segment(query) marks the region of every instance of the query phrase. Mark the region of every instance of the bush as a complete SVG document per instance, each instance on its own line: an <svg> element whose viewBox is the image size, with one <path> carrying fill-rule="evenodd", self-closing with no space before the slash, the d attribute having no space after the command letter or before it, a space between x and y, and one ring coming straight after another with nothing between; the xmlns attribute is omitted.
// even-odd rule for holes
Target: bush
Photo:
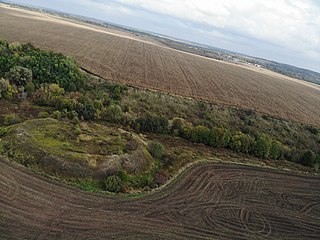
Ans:
<svg viewBox="0 0 320 240"><path fill-rule="evenodd" d="M270 152L270 157L273 159L281 159L283 155L283 147L281 143L279 141L275 140L273 141L272 142Z"/></svg>
<svg viewBox="0 0 320 240"><path fill-rule="evenodd" d="M230 135L226 129L222 127L215 127L213 131L214 138L212 142L211 141L211 146L224 148L228 146L230 141Z"/></svg>
<svg viewBox="0 0 320 240"><path fill-rule="evenodd" d="M2 137L7 133L7 129L6 128L0 127L0 137Z"/></svg>
<svg viewBox="0 0 320 240"><path fill-rule="evenodd" d="M28 96L31 96L35 90L35 85L31 82L29 82L29 84L28 82L25 88L25 89L28 94Z"/></svg>
<svg viewBox="0 0 320 240"><path fill-rule="evenodd" d="M161 144L157 142L152 142L148 144L148 151L150 152L151 156L152 156L157 159L161 159L163 157L164 151L164 146Z"/></svg>
<svg viewBox="0 0 320 240"><path fill-rule="evenodd" d="M4 120L4 124L7 125L11 125L21 122L21 121L20 117L15 114L12 114L5 116Z"/></svg>
<svg viewBox="0 0 320 240"><path fill-rule="evenodd" d="M82 133L82 131L79 125L76 125L74 129L74 133L78 136Z"/></svg>
<svg viewBox="0 0 320 240"><path fill-rule="evenodd" d="M118 193L122 191L123 189L123 184L121 178L118 176L113 175L108 177L107 178L104 182L105 187L106 191Z"/></svg>
<svg viewBox="0 0 320 240"><path fill-rule="evenodd" d="M320 130L320 129L310 126L306 127L306 129L311 133L315 135L319 134Z"/></svg>
<svg viewBox="0 0 320 240"><path fill-rule="evenodd" d="M111 122L116 123L120 123L122 119L123 115L123 112L120 106L116 104L112 104L102 111L101 115L102 119L104 119Z"/></svg>
<svg viewBox="0 0 320 240"><path fill-rule="evenodd" d="M62 116L62 113L59 111L54 111L52 115L52 117L58 120L61 120Z"/></svg>
<svg viewBox="0 0 320 240"><path fill-rule="evenodd" d="M132 187L136 188L140 188L149 187L153 186L154 182L154 176L150 173L142 173L144 174L139 174L134 176L130 178L129 183Z"/></svg>
<svg viewBox="0 0 320 240"><path fill-rule="evenodd" d="M38 117L41 118L48 118L49 117L49 113L44 111L40 112L39 111Z"/></svg>
<svg viewBox="0 0 320 240"><path fill-rule="evenodd" d="M315 163L316 157L313 151L309 150L308 150L304 152L300 159L300 164L301 164L308 167L313 167Z"/></svg>
<svg viewBox="0 0 320 240"><path fill-rule="evenodd" d="M253 146L254 142L253 138L250 136L241 132L237 132L231 137L229 145L231 149L239 152L248 153L250 152Z"/></svg>
<svg viewBox="0 0 320 240"><path fill-rule="evenodd" d="M129 177L126 171L122 170L120 170L117 172L117 176L121 179L122 183L126 183L129 179Z"/></svg>
<svg viewBox="0 0 320 240"><path fill-rule="evenodd" d="M212 131L208 128L203 126L198 126L192 129L191 128L190 135L190 140L194 142L206 144L204 145L211 145L212 142L213 144L214 138Z"/></svg>
<svg viewBox="0 0 320 240"><path fill-rule="evenodd" d="M9 81L2 78L0 80L0 100L1 98L8 99L12 99L15 93L16 95L17 91L17 90L15 86L10 84L10 82Z"/></svg>
<svg viewBox="0 0 320 240"><path fill-rule="evenodd" d="M169 125L168 120L163 117L159 116L152 115L149 115L141 117L137 119L136 118L135 125L136 129L144 132L159 133L164 133L168 132L168 127Z"/></svg>
<svg viewBox="0 0 320 240"><path fill-rule="evenodd" d="M190 138L190 134L193 127L193 125L185 120L186 119L180 118L174 118L172 122L171 131L174 135L177 135L186 139L188 139Z"/></svg>
<svg viewBox="0 0 320 240"><path fill-rule="evenodd" d="M95 117L96 110L92 101L90 98L86 97L82 96L84 97L79 98L78 102L77 102L74 110L78 113L79 117L83 117L86 120L93 120Z"/></svg>

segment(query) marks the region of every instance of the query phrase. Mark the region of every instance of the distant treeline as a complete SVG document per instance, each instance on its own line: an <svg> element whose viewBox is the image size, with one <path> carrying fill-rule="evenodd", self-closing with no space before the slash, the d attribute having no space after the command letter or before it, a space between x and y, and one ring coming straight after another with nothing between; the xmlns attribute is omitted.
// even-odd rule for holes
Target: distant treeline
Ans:
<svg viewBox="0 0 320 240"><path fill-rule="evenodd" d="M252 61L250 61L251 63L260 65L265 68L284 75L291 77L320 85L320 73L305 69L296 67L291 65L285 64L280 63L272 61L261 59L256 59Z"/></svg>

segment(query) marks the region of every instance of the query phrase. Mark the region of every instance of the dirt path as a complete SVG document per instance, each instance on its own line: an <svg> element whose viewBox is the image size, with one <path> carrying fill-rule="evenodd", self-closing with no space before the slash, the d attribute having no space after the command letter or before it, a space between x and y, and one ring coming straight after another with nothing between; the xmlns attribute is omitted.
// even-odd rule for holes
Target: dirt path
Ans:
<svg viewBox="0 0 320 240"><path fill-rule="evenodd" d="M281 174L250 167L208 164L196 166L186 173L177 183L166 189L143 199L129 200L107 197L83 192L73 188L43 178L16 164L0 159L0 239L231 239L316 239L320 234L320 179L314 178L306 178Z"/></svg>

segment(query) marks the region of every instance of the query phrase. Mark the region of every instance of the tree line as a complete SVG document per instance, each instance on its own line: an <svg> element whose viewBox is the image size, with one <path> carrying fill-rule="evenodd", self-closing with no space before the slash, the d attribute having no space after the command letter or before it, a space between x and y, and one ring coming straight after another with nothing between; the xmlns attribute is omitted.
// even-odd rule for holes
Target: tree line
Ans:
<svg viewBox="0 0 320 240"><path fill-rule="evenodd" d="M285 159L297 162L303 165L311 167L320 163L319 153L308 149L299 149L291 148L283 144L277 139L273 139L265 133L260 133L253 135L239 131L230 131L226 126L217 126L211 127L200 125L195 125L182 118L168 119L150 111L135 117L127 113L131 110L125 106L120 106L121 101L128 88L122 85L105 82L97 84L90 84L87 75L82 72L74 60L63 55L38 49L29 44L10 44L0 39L0 99L19 100L28 100L38 105L51 107L54 111L51 116L59 119L66 118L76 121L87 120L102 120L126 126L137 131L161 134L168 134L181 137L189 141L217 148L227 148L235 151L253 155L259 158L270 159Z"/></svg>

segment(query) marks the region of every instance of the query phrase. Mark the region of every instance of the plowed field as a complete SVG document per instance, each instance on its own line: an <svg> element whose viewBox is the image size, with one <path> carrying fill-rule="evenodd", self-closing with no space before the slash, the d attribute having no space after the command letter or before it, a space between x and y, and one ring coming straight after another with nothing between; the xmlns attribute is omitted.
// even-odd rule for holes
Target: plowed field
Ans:
<svg viewBox="0 0 320 240"><path fill-rule="evenodd" d="M320 179L294 176L282 174L260 169L233 165L219 165L209 164L196 166L183 175L177 183L166 189L148 197L134 200L107 197L83 192L78 190L46 179L22 167L0 159L0 239L65 239L169 239L318 239L320 234Z"/></svg>
<svg viewBox="0 0 320 240"><path fill-rule="evenodd" d="M320 87L292 79L264 70L254 70L232 64L225 63L190 54L184 53L148 42L127 33L111 32L105 29L85 24L66 21L60 18L55 18L47 15L9 8L0 6L0 36L10 41L29 42L40 48L48 49L75 57L82 68L104 78L126 83L132 85L205 100L215 103L235 106L254 110L278 117L320 126Z"/></svg>

